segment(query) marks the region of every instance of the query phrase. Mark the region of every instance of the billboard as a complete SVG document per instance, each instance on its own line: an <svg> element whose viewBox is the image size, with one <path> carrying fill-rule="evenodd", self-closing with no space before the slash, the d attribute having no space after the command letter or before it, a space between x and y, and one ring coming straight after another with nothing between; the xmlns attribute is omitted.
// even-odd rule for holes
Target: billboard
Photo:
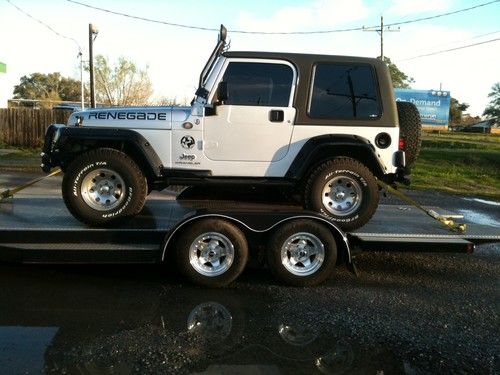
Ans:
<svg viewBox="0 0 500 375"><path fill-rule="evenodd" d="M415 104L420 114L421 120L423 125L447 126L449 119L449 113L451 96L449 91L433 90L419 90L395 88L396 101L406 101Z"/></svg>

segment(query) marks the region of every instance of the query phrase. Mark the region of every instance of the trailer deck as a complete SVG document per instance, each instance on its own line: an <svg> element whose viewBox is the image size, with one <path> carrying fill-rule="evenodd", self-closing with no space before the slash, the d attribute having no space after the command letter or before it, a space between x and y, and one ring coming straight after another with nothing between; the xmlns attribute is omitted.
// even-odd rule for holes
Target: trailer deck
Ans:
<svg viewBox="0 0 500 375"><path fill-rule="evenodd" d="M0 260L30 263L75 262L80 263L153 263L159 261L165 238L176 224L184 218L205 212L222 214L226 212L258 215L263 212L286 216L305 213L300 207L287 204L248 203L244 202L160 199L148 199L144 209L138 216L121 225L105 228L89 228L72 217L60 197L28 197L15 199L0 205ZM466 233L454 233L420 211L407 206L381 205L373 218L367 225L347 235L352 248L364 251L378 250L391 251L411 251L472 252L474 243L491 242L500 242L500 234L498 229L490 226L468 223ZM266 215L262 215L259 222L262 228L266 227Z"/></svg>

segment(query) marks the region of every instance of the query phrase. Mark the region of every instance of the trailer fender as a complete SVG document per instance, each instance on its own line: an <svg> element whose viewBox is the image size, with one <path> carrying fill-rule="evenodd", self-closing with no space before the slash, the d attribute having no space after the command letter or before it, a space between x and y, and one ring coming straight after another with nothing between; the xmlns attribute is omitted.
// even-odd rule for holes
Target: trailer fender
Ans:
<svg viewBox="0 0 500 375"><path fill-rule="evenodd" d="M288 216L284 218L280 217L269 224L262 225L262 222L259 223L255 220L263 216L254 215L246 218L244 214L231 216L232 215L213 213L205 213L203 214L195 214L185 219L172 228L166 236L164 241L163 250L161 256L161 261L164 262L168 249L172 242L176 234L191 223L204 218L218 218L227 220L235 224L247 232L260 233L266 233L271 231L280 225L291 220L302 219L309 219L317 221L327 225L331 230L335 238L340 251L345 258L344 258L349 268L353 267L353 262L348 237L336 224L320 216L304 214Z"/></svg>

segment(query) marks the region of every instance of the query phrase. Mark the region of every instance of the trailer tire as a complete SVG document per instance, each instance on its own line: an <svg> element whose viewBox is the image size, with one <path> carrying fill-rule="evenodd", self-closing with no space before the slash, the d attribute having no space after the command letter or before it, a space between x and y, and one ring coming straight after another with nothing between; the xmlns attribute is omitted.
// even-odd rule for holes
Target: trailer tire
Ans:
<svg viewBox="0 0 500 375"><path fill-rule="evenodd" d="M344 230L354 230L362 226L369 221L377 209L379 200L378 186L375 178L369 169L357 160L346 157L339 157L325 162L317 167L311 174L307 181L304 193L305 207L321 213L333 221Z"/></svg>
<svg viewBox="0 0 500 375"><path fill-rule="evenodd" d="M337 255L337 247L335 239L329 228L323 224L313 220L303 219L297 219L284 223L276 229L269 239L267 249L267 259L271 272L282 282L291 286L311 286L319 284L327 280L333 273L336 265Z"/></svg>
<svg viewBox="0 0 500 375"><path fill-rule="evenodd" d="M148 185L145 177L135 162L128 156L122 152L109 148L100 148L92 150L80 155L68 166L62 182L62 195L67 208L75 218L91 226L108 224L138 214L144 206Z"/></svg>
<svg viewBox="0 0 500 375"><path fill-rule="evenodd" d="M214 218L200 220L190 224L179 236L175 243L177 264L181 273L192 282L199 285L210 287L222 287L228 285L238 277L245 268L248 258L248 245L244 234L238 227L226 220Z"/></svg>

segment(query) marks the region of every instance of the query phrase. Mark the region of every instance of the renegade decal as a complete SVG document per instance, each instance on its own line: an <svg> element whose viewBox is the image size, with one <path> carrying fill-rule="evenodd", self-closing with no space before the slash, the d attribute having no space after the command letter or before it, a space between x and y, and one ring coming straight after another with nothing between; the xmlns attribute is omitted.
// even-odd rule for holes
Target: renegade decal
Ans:
<svg viewBox="0 0 500 375"><path fill-rule="evenodd" d="M167 113L165 112L153 113L155 112L139 112L117 111L108 112L104 111L99 111L97 112L90 112L88 116L88 120L93 119L106 120L110 119L129 120L154 120L167 121Z"/></svg>

